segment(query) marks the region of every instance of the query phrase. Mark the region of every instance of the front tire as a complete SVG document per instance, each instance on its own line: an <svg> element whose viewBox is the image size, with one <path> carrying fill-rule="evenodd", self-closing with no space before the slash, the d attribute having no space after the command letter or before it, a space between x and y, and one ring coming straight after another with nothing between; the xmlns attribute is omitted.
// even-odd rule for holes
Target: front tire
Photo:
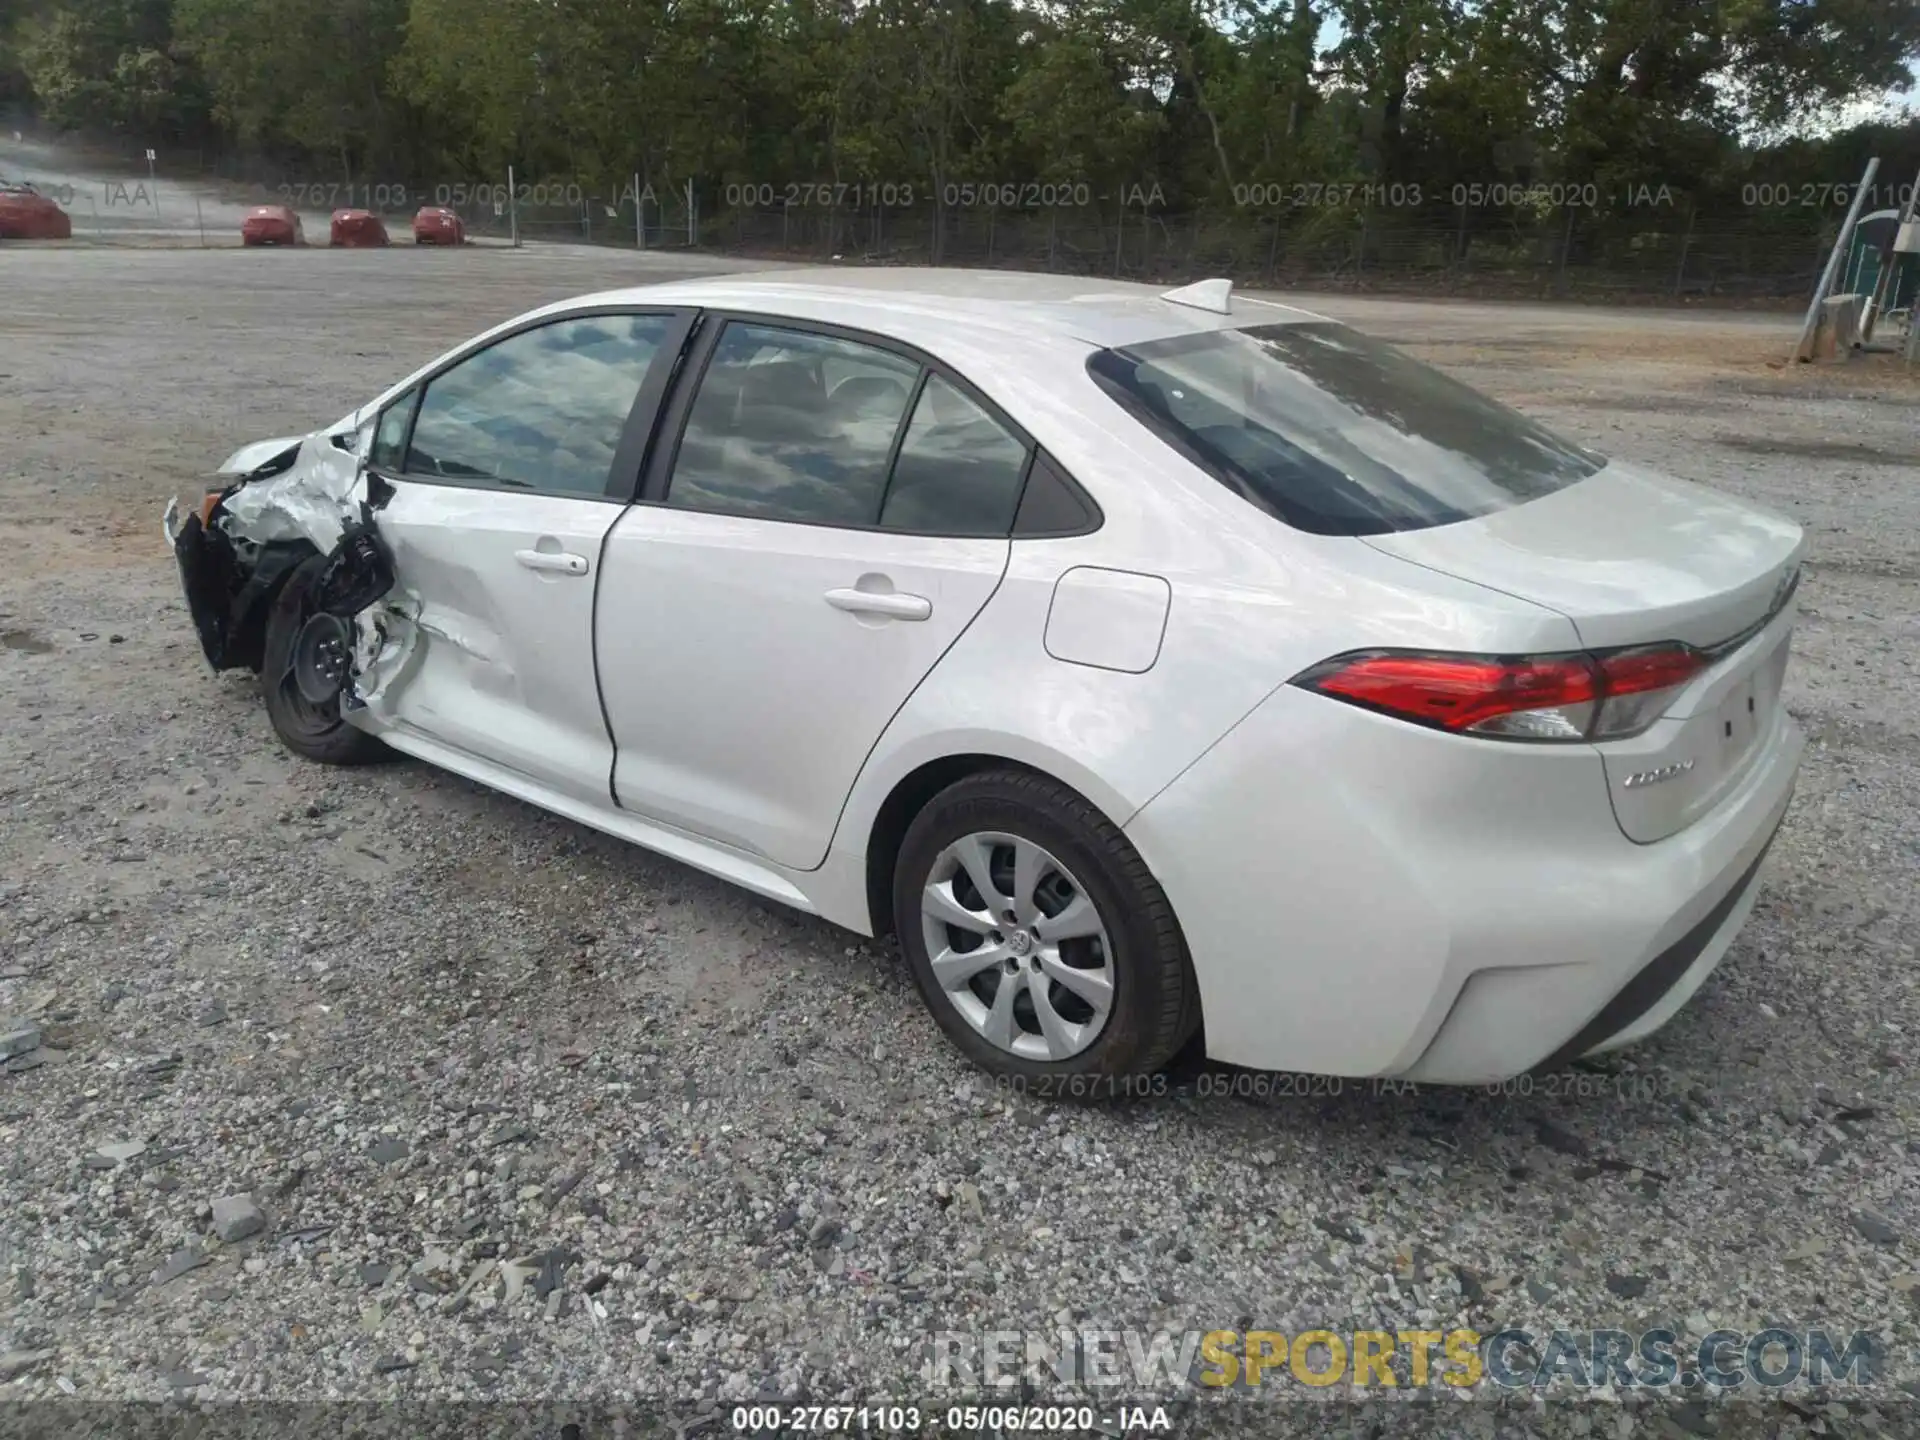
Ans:
<svg viewBox="0 0 1920 1440"><path fill-rule="evenodd" d="M391 757L391 752L375 737L348 724L341 716L338 697L322 705L303 697L291 674L296 639L311 612L308 595L327 563L326 557L315 555L297 566L276 595L267 623L261 676L268 714L277 735L290 750L318 763L346 766L372 763Z"/></svg>
<svg viewBox="0 0 1920 1440"><path fill-rule="evenodd" d="M1199 1024L1196 991L1183 938L1165 894L1121 831L1082 796L1046 776L1007 768L968 776L934 797L908 827L894 869L894 913L900 942L923 999L948 1037L982 1069L1036 1084L1097 1078L1111 1085L1149 1077L1167 1064ZM1061 1082L1062 1094L1098 1093Z"/></svg>

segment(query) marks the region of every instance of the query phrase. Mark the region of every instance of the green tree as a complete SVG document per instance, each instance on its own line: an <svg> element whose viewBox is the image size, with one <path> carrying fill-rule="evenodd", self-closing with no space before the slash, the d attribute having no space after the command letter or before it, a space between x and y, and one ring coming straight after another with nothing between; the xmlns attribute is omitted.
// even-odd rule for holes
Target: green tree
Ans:
<svg viewBox="0 0 1920 1440"><path fill-rule="evenodd" d="M26 80L43 118L59 128L138 132L159 139L194 131L205 118L204 101L189 58L173 43L168 0L93 0L77 3L31 7L16 3L11 26L14 63Z"/></svg>
<svg viewBox="0 0 1920 1440"><path fill-rule="evenodd" d="M205 72L220 121L241 139L283 144L337 165L342 179L352 184L372 167L392 160L396 133L403 127L386 86L386 61L399 46L408 0L175 0L174 21L181 43Z"/></svg>

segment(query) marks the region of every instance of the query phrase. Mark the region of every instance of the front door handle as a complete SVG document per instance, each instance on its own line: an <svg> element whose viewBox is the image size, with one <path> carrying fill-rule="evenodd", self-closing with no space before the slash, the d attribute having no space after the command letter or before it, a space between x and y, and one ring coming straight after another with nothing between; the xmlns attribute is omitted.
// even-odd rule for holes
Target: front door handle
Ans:
<svg viewBox="0 0 1920 1440"><path fill-rule="evenodd" d="M525 567L538 571L555 572L575 576L582 576L588 573L589 563L586 557L574 553L544 551L533 549L522 549L515 552L515 559Z"/></svg>
<svg viewBox="0 0 1920 1440"><path fill-rule="evenodd" d="M826 601L835 608L851 613L873 615L908 621L924 621L932 615L932 602L923 596L890 591L871 591L854 588L837 588L824 593Z"/></svg>

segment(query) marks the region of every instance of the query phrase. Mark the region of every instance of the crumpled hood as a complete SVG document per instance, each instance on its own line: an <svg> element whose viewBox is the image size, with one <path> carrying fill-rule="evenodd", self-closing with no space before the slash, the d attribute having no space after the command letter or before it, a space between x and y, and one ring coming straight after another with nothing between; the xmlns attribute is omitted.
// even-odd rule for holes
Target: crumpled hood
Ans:
<svg viewBox="0 0 1920 1440"><path fill-rule="evenodd" d="M357 454L334 443L335 437L353 434L353 414L333 425L303 436L258 441L241 447L217 469L221 477L244 477L297 447L290 464L276 473L240 484L221 506L222 521L229 533L260 544L306 539L326 554L339 542L345 523L358 513L359 468Z"/></svg>
<svg viewBox="0 0 1920 1440"><path fill-rule="evenodd" d="M251 442L237 450L218 466L215 473L221 476L240 476L250 473L289 448L301 444L309 436L294 436Z"/></svg>

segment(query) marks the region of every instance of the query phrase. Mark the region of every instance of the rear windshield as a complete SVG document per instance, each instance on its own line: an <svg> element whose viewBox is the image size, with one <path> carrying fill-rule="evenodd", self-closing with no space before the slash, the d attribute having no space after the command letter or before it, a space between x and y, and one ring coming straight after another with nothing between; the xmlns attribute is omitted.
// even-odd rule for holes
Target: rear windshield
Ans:
<svg viewBox="0 0 1920 1440"><path fill-rule="evenodd" d="M1273 516L1301 530L1329 535L1363 535L1424 528L1487 514L1551 493L1596 472L1605 460L1425 364L1344 325L1318 322L1207 332L1095 353L1088 363L1093 377L1140 420L1209 473Z"/></svg>

